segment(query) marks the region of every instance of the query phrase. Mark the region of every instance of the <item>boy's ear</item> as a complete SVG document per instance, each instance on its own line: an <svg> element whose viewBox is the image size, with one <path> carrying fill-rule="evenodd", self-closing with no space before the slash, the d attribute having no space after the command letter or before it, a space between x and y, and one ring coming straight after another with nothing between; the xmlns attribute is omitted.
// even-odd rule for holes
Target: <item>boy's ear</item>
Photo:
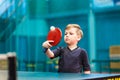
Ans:
<svg viewBox="0 0 120 80"><path fill-rule="evenodd" d="M82 40L81 39L81 36L78 36L78 41Z"/></svg>

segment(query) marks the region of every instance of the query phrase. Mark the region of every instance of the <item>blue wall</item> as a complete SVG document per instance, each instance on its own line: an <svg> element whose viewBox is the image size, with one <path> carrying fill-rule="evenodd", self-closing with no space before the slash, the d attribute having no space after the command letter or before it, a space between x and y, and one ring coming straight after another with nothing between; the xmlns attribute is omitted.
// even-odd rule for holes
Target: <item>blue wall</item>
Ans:
<svg viewBox="0 0 120 80"><path fill-rule="evenodd" d="M96 27L96 32L97 36L96 34L97 41L96 39L97 54L100 55L96 57L98 58L101 59L99 58L108 59L109 57L109 47L112 45L119 45L120 43L120 34L119 36L120 32L120 23L119 25L120 17L120 11L112 11L114 12L109 12L95 13Z"/></svg>

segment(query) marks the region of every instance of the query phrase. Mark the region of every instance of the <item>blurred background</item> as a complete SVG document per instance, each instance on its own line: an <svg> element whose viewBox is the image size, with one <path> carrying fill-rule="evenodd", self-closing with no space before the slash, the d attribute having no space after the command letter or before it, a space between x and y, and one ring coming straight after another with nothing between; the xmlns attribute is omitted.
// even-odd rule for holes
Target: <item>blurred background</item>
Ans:
<svg viewBox="0 0 120 80"><path fill-rule="evenodd" d="M46 40L47 34L50 30L50 26L54 26L59 27L62 31L64 37L64 30L67 24L71 24L71 23L80 25L84 33L84 36L81 40L78 45L83 48L87 50L91 68L91 71L97 73L113 73L120 72L120 0L67 0L0 0L0 54L5 54L8 52L16 52L17 60L17 70L20 71L29 71L56 72L58 68L58 58L51 60L43 53L42 43ZM66 46L62 36L62 39L58 46L53 47L53 49L59 46ZM2 66L3 62L1 65L0 66Z"/></svg>

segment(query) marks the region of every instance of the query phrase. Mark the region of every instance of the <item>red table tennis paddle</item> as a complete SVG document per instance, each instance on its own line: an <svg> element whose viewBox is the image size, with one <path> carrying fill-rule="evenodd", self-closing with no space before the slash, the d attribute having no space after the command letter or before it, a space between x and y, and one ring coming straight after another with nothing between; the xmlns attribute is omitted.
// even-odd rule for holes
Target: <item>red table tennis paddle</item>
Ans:
<svg viewBox="0 0 120 80"><path fill-rule="evenodd" d="M49 34L48 32L47 40L53 40L55 42L51 42L49 43L53 46L56 46L60 41L62 37L62 33L60 29L60 28L52 26L50 28Z"/></svg>

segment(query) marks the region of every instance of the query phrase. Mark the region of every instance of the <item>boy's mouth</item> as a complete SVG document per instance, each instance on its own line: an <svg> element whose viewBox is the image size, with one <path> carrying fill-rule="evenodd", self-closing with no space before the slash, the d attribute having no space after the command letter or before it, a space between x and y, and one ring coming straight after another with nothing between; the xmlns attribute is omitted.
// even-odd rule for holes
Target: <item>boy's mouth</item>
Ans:
<svg viewBox="0 0 120 80"><path fill-rule="evenodd" d="M69 41L71 39L66 38L66 41Z"/></svg>

